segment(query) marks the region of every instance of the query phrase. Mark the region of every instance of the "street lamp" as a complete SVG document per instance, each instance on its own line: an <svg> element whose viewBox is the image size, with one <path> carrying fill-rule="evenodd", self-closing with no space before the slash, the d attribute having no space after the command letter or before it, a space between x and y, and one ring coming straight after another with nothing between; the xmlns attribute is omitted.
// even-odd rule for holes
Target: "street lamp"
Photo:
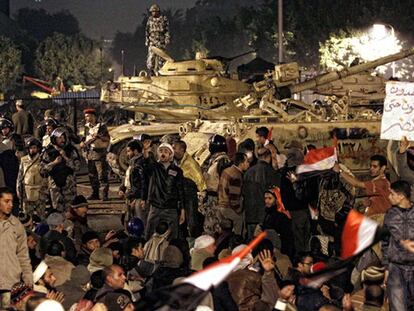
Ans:
<svg viewBox="0 0 414 311"><path fill-rule="evenodd" d="M389 46L387 41L385 40L390 40L394 42L396 41L396 39L394 27L388 24L374 24L372 27L370 34L371 39L372 39L378 42L378 43L382 43L383 46ZM391 66L392 70L392 75L394 78L396 73L395 66L395 62L392 62Z"/></svg>

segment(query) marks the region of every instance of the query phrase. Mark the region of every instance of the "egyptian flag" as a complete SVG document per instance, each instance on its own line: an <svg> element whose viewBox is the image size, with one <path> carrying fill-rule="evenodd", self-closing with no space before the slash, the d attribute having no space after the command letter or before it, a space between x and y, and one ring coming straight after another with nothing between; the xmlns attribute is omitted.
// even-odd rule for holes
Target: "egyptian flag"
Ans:
<svg viewBox="0 0 414 311"><path fill-rule="evenodd" d="M263 232L258 236L245 248L240 252L214 263L202 270L197 272L182 280L179 284L162 288L151 293L136 304L136 309L142 311L158 310L167 311L175 311L194 310L209 292L209 290L221 283L235 269L242 259L254 249L265 237L267 233Z"/></svg>
<svg viewBox="0 0 414 311"><path fill-rule="evenodd" d="M348 271L350 265L356 257L364 253L368 249L381 240L387 233L386 229L380 228L379 224L360 213L354 210L351 210L347 217L342 234L342 241L341 260L327 266L314 273L309 274L300 280L300 283L305 286L319 288L324 283L332 278Z"/></svg>
<svg viewBox="0 0 414 311"><path fill-rule="evenodd" d="M380 241L386 232L381 228L380 228L378 223L373 220L354 210L351 210L348 215L346 220L342 234L342 244L341 259L347 259L356 256L362 253L373 245Z"/></svg>
<svg viewBox="0 0 414 311"><path fill-rule="evenodd" d="M320 265L321 263L314 264L311 268L311 273L299 279L299 283L300 285L313 288L319 288L325 283L331 279L342 274L347 272L350 264L353 261L349 259L347 260L339 260L335 262L328 265L324 264L322 268L315 271L313 271L314 265Z"/></svg>
<svg viewBox="0 0 414 311"><path fill-rule="evenodd" d="M316 149L311 150L305 155L303 164L297 166L296 170L296 174L301 178L305 178L321 174L325 172L330 171L337 161L337 152L335 146L331 147L327 147Z"/></svg>

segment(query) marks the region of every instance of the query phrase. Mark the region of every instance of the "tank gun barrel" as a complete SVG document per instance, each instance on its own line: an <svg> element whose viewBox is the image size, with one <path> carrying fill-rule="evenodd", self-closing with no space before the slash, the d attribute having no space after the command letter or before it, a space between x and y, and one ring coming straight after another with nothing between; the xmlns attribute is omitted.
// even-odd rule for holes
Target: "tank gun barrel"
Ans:
<svg viewBox="0 0 414 311"><path fill-rule="evenodd" d="M257 52L257 50L252 50L245 52L241 54L235 55L237 56L229 57L219 56L209 57L206 59L216 59L223 62L230 62L234 60L243 56Z"/></svg>
<svg viewBox="0 0 414 311"><path fill-rule="evenodd" d="M414 48L409 48L411 49L406 49L394 54L389 55L372 61L345 68L341 70L327 73L318 76L312 79L296 84L288 86L291 94L298 93L305 90L312 89L325 84L362 72L388 63L414 55Z"/></svg>

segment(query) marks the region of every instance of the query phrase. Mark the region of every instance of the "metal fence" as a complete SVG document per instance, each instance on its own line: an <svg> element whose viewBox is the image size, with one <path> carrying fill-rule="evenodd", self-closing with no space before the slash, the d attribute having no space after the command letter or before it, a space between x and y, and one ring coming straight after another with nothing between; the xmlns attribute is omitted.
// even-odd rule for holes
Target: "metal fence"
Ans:
<svg viewBox="0 0 414 311"><path fill-rule="evenodd" d="M43 122L44 118L44 114L47 109L50 109L54 110L56 117L60 122L65 123L73 128L76 133L84 125L83 110L87 108L92 108L96 109L99 121L107 123L107 125L114 126L127 123L130 118L133 118L133 113L131 112L111 107L99 101L99 97L93 96L88 97L76 98L69 96L59 96L48 99L22 98L25 105L25 110L31 113L35 121L35 128ZM10 118L16 111L15 104L15 100L9 100L0 105L0 115Z"/></svg>

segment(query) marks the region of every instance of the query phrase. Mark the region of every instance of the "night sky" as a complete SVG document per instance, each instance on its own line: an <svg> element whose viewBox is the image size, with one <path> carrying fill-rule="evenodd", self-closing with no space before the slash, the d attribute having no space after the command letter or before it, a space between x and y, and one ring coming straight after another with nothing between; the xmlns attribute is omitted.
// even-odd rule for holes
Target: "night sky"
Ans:
<svg viewBox="0 0 414 311"><path fill-rule="evenodd" d="M42 8L50 12L55 12L63 10L69 10L78 20L81 28L84 33L90 37L98 39L102 36L106 38L112 38L117 31L126 32L133 32L137 26L142 20L142 15L149 6L154 3L158 3L162 9L172 8L175 9L181 9L191 7L195 4L196 0L102 0L11 0L11 12L12 16L18 9L25 7L36 8Z"/></svg>

